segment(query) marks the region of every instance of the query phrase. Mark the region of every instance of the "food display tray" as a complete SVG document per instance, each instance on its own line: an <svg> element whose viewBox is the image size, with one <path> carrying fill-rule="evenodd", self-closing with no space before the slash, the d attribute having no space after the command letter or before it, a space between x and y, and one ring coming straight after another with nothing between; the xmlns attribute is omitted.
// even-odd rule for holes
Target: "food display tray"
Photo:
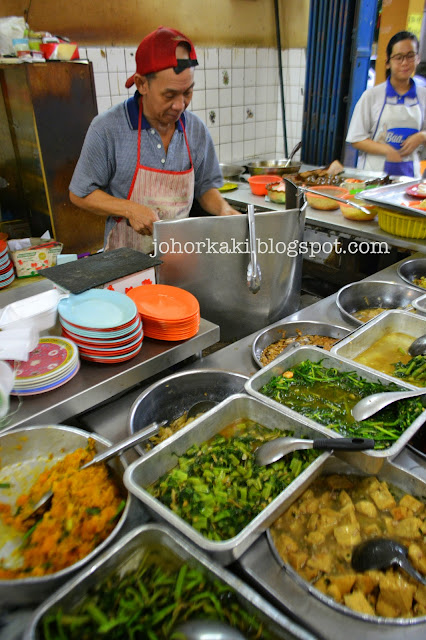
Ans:
<svg viewBox="0 0 426 640"><path fill-rule="evenodd" d="M424 218L426 215L426 209L423 213L421 210L410 207L409 204L415 201L419 202L418 198L410 197L406 192L407 189L418 184L420 179L415 179L375 188L367 189L356 194L356 198L362 199L366 202L388 209L416 217Z"/></svg>
<svg viewBox="0 0 426 640"><path fill-rule="evenodd" d="M285 508L289 496L297 492L305 480L316 473L331 453L323 453L317 458L283 491L244 528L235 536L227 540L217 541L208 539L149 493L147 488L176 465L178 457L184 454L194 444L199 445L213 437L234 421L243 418L250 419L270 429L293 430L295 437L303 436L313 439L318 432L299 416L284 416L280 411L244 394L236 394L225 400L216 407L155 447L152 451L130 465L124 476L124 482L129 491L139 498L155 519L165 521L223 565L229 564L240 556L269 526Z"/></svg>
<svg viewBox="0 0 426 640"><path fill-rule="evenodd" d="M426 318L411 312L400 310L390 310L382 313L360 327L338 343L333 346L330 352L339 357L343 357L352 360L382 337L387 334L394 332L401 332L405 334L413 336L413 340L425 334L426 334ZM419 389L419 386L406 382L402 378L398 378L384 373L379 372L375 369L366 365L362 365L372 371L377 371L381 377L385 378L390 382L398 382L411 389Z"/></svg>
<svg viewBox="0 0 426 640"><path fill-rule="evenodd" d="M254 375L245 383L245 389L249 394L288 415L300 419L301 415L293 410L262 394L259 389L273 377L278 376L293 366L305 360L316 362L322 361L324 367L333 367L340 371L348 372L352 371L369 381L389 384L389 378L369 368L337 355L316 347L300 346L279 357ZM361 452L339 452L339 457L349 460L361 469L369 473L377 473L385 460L395 458L426 419L426 412L422 412L393 445L384 450L376 450ZM328 437L337 438L343 436L310 418L304 417L305 423ZM403 390L414 389L411 385L404 384L396 379L390 379Z"/></svg>
<svg viewBox="0 0 426 640"><path fill-rule="evenodd" d="M315 640L315 638L298 624L279 611L241 580L220 566L215 564L195 547L164 526L152 524L146 524L130 532L101 556L86 570L82 572L42 604L35 612L23 636L23 640L41 640L44 636L42 630L42 617L60 607L65 611L69 611L76 607L85 597L88 591L114 572L128 570L136 567L147 551L153 550L179 564L186 562L193 567L203 571L213 579L218 579L234 590L242 606L255 615L264 623L266 630L270 631L273 638Z"/></svg>
<svg viewBox="0 0 426 640"><path fill-rule="evenodd" d="M318 637L330 640L340 640L344 638L368 638L368 640L401 640L420 640L426 637L426 616L410 619L398 618L394 619L358 614L332 600L317 590L300 576L278 556L274 546L269 543L270 536L264 533L238 561L239 573L262 594L280 609L295 616L299 620L303 620L307 628ZM413 474L386 461L381 470L377 475L380 481L386 481L423 500L426 500L426 483ZM365 475L357 469L332 455L325 463L321 473L328 474L339 473ZM310 486L311 478L305 483L304 491Z"/></svg>

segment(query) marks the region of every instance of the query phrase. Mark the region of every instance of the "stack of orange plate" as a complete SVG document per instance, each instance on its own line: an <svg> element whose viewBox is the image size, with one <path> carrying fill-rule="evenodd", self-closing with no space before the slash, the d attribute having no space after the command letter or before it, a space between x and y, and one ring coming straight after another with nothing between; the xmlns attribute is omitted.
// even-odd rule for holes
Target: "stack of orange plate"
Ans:
<svg viewBox="0 0 426 640"><path fill-rule="evenodd" d="M198 300L190 293L177 287L166 285L144 285L128 290L127 295L134 301L142 319L145 336L161 340L176 341L185 340L194 336L198 332L200 320L200 310Z"/></svg>

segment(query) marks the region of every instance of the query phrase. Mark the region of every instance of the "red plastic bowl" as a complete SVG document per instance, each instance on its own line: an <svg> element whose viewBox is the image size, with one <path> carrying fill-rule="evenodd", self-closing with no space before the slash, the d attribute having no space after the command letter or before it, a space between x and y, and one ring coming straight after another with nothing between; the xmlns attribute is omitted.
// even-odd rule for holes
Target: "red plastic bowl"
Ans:
<svg viewBox="0 0 426 640"><path fill-rule="evenodd" d="M273 182L281 181L281 176L273 174L267 175L259 175L249 176L248 180L252 193L260 196L267 195L266 185L267 185Z"/></svg>

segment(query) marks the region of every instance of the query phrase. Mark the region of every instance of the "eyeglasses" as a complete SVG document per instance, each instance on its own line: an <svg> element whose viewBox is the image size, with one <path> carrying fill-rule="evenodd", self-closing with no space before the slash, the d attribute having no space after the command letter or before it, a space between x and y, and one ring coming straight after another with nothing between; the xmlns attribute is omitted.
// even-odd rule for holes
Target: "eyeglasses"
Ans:
<svg viewBox="0 0 426 640"><path fill-rule="evenodd" d="M406 54L396 54L390 57L389 60L392 60L398 63L402 63L406 58L409 62L412 62L417 55L418 54L412 51Z"/></svg>

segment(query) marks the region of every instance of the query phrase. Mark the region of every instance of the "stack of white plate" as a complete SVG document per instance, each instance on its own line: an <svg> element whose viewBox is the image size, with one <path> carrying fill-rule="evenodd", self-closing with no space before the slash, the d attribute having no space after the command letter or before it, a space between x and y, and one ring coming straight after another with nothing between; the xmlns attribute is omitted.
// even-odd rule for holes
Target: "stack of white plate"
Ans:
<svg viewBox="0 0 426 640"><path fill-rule="evenodd" d="M118 363L131 359L140 352L143 340L143 333L142 322L134 302L124 294L104 289L92 289L78 295L71 295L67 298L60 301L58 308L59 317L62 327L62 334L76 343L79 350L81 359L101 363Z"/></svg>
<svg viewBox="0 0 426 640"><path fill-rule="evenodd" d="M11 284L15 278L13 264L10 259L8 255L8 249L6 241L0 240L0 289L4 288Z"/></svg>
<svg viewBox="0 0 426 640"><path fill-rule="evenodd" d="M58 336L45 336L39 339L38 345L29 355L28 361L15 362L15 379L12 394L19 395L32 395L46 392L63 385L75 376L79 369L80 364L77 346L72 341Z"/></svg>

